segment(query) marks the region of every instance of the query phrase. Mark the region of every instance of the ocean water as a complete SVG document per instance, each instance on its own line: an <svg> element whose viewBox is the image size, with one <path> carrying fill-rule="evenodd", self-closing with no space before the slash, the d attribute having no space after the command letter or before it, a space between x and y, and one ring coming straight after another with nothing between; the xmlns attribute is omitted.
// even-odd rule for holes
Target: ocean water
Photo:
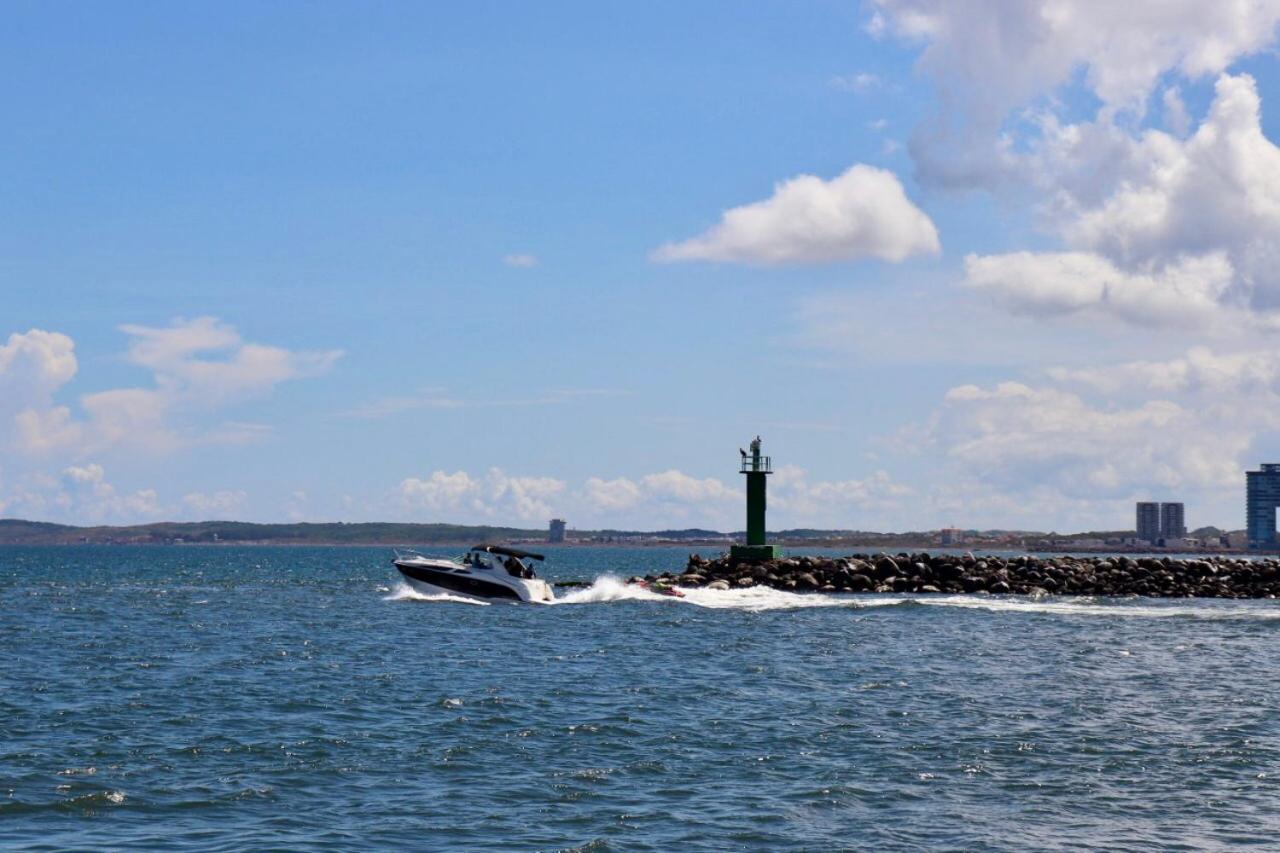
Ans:
<svg viewBox="0 0 1280 853"><path fill-rule="evenodd" d="M445 850L1197 849L1278 844L1280 788L1280 602L876 596L808 597L772 591L693 591L682 601L627 588L617 578L683 565L684 549L554 549L543 576L599 580L548 607L429 600L402 587L383 548L0 548L0 847L7 849L336 849L404 847Z"/></svg>

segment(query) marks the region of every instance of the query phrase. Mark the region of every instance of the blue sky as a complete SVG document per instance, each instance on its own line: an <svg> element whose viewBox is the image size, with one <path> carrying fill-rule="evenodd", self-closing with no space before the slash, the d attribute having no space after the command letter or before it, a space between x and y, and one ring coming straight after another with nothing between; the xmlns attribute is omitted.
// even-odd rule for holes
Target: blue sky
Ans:
<svg viewBox="0 0 1280 853"><path fill-rule="evenodd" d="M0 515L89 523L208 517L541 523L556 513L581 526L741 526L735 450L758 432L784 471L775 478L771 525L914 529L946 525L1075 529L1128 525L1133 499L1185 499L1190 522L1238 526L1244 468L1280 451L1266 407L1280 383L1272 267L1280 182L1273 113L1275 8L1208 15L1192 2L1124 12L1093 4L886 3L413 4L15 5L0 41L0 84L9 121L0 143L0 443Z"/></svg>

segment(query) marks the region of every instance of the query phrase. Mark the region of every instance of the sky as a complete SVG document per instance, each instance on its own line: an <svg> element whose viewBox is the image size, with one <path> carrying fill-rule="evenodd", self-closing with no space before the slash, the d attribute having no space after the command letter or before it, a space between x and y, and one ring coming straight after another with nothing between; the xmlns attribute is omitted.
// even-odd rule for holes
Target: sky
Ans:
<svg viewBox="0 0 1280 853"><path fill-rule="evenodd" d="M770 528L1116 530L1132 526L1135 500L1183 500L1189 526L1243 527L1244 470L1280 457L1280 81L1276 57L1280 1L991 0L521 4L458 3L9 4L0 37L0 90L7 120L0 138L0 516L86 524L208 519L486 523L537 527L562 516L575 528L743 527L738 450L758 433L772 459Z"/></svg>

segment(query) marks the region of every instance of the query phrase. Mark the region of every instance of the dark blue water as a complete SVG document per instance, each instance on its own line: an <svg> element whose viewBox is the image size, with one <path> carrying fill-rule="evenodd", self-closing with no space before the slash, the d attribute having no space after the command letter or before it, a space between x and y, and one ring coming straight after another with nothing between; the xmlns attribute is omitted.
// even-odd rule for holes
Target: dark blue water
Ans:
<svg viewBox="0 0 1280 853"><path fill-rule="evenodd" d="M554 607L427 602L400 592L385 549L86 548L0 549L0 846L10 849L150 848L347 850L351 848L693 850L1194 848L1277 844L1280 767L1280 606L1277 602L855 597L838 602L765 591L697 592L684 601L653 599L607 581ZM548 574L573 577L634 573L683 564L683 550L602 548L553 551Z"/></svg>

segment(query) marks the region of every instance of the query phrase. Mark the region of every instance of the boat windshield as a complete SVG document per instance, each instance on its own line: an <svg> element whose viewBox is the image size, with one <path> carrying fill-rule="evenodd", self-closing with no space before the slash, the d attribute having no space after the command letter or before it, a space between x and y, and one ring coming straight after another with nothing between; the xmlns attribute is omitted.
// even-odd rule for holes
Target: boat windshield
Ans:
<svg viewBox="0 0 1280 853"><path fill-rule="evenodd" d="M493 553L485 550L474 549L461 558L462 565L483 569L501 569L513 577L523 579L537 578L530 561L512 554Z"/></svg>

